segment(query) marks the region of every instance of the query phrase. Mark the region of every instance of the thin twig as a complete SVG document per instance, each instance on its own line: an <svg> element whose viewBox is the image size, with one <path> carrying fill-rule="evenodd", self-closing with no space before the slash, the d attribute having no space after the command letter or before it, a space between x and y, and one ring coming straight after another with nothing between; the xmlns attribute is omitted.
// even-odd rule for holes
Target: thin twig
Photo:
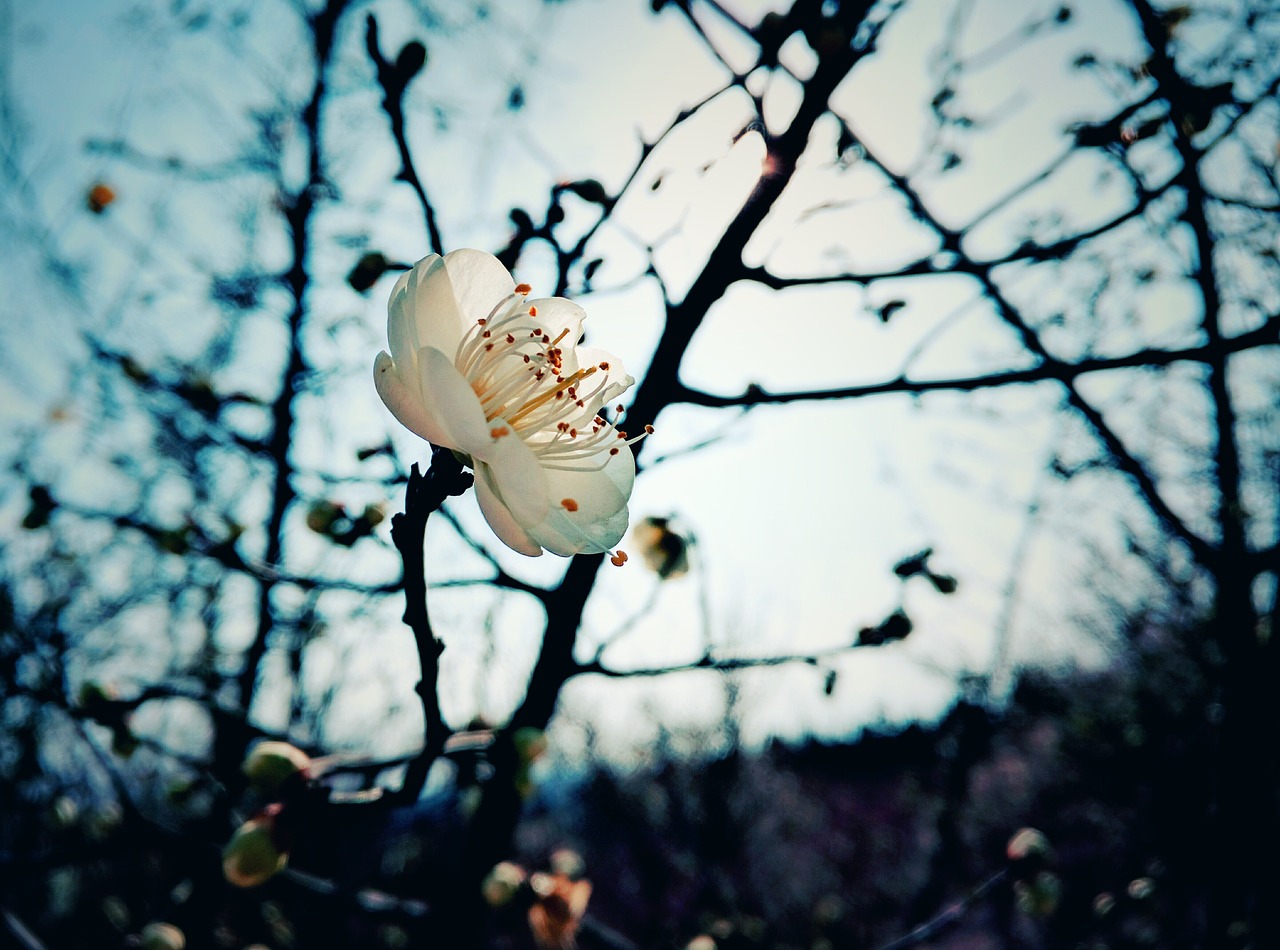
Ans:
<svg viewBox="0 0 1280 950"><path fill-rule="evenodd" d="M957 902L948 906L940 914L901 937L880 947L879 950L901 950L921 944L937 936L960 923L971 909L1006 880L1008 873L1005 868L988 877L967 895Z"/></svg>
<svg viewBox="0 0 1280 950"><path fill-rule="evenodd" d="M377 79L384 93L382 105L388 119L401 162L401 169L396 177L410 186L415 193L422 208L430 246L433 252L443 255L444 247L434 208L417 171L407 142L403 102L408 83L417 70L406 72L399 61L392 65L382 54L378 42L378 29L375 17L371 13L366 20L366 48L375 66Z"/></svg>

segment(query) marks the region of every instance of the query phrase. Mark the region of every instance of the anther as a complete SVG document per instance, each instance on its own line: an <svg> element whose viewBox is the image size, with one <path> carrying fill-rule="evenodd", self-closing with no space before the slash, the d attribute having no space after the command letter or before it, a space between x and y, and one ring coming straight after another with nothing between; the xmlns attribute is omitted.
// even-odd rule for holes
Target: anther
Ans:
<svg viewBox="0 0 1280 950"><path fill-rule="evenodd" d="M609 370L610 367L608 362L602 362L599 364L599 368L606 371Z"/></svg>
<svg viewBox="0 0 1280 950"><path fill-rule="evenodd" d="M510 429L504 426L502 427L495 427L490 430L490 436L496 439L510 434Z"/></svg>
<svg viewBox="0 0 1280 950"><path fill-rule="evenodd" d="M561 500L561 506L566 510L570 512L575 512L579 510L579 505L573 498L565 498Z"/></svg>
<svg viewBox="0 0 1280 950"><path fill-rule="evenodd" d="M532 289L530 284L525 283L520 283L514 289L514 293L519 294L526 295L530 293Z"/></svg>
<svg viewBox="0 0 1280 950"><path fill-rule="evenodd" d="M621 567L628 561L628 556L625 551L619 550L611 556L610 561L614 566Z"/></svg>
<svg viewBox="0 0 1280 950"><path fill-rule="evenodd" d="M537 315L537 310L536 306L530 306L528 311L530 316L535 318Z"/></svg>

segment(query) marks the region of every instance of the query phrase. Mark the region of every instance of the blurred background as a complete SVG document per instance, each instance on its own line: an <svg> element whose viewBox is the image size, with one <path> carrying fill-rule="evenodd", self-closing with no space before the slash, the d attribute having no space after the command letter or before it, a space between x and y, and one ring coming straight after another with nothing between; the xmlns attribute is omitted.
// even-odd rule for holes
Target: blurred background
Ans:
<svg viewBox="0 0 1280 950"><path fill-rule="evenodd" d="M1280 443L1280 10L1260 2L913 0L492 0L0 3L0 908L5 936L23 947L201 946L1014 947L1274 946L1276 870L1246 860L1280 846L1276 765ZM430 632L405 625L404 559L389 531L415 464L427 468L431 447L395 423L371 386L392 284L419 258L465 246L491 251L538 295L568 295L587 308L586 341L615 353L635 378L620 425L657 430L639 444L627 564L516 555L495 539L469 491L430 513L424 537Z"/></svg>

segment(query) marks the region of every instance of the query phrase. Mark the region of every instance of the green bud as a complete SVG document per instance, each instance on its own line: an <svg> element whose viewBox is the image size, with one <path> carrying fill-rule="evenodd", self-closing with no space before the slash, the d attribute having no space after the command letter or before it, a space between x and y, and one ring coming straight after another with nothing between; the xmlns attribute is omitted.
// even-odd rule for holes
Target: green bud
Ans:
<svg viewBox="0 0 1280 950"><path fill-rule="evenodd" d="M262 741L252 747L242 766L243 773L254 788L268 794L278 791L287 780L299 773L305 773L311 764L311 758L306 753L289 743L280 741Z"/></svg>
<svg viewBox="0 0 1280 950"><path fill-rule="evenodd" d="M253 818L239 827L223 851L223 870L225 878L235 886L245 888L258 886L286 867L288 855L277 847L272 832L274 817L267 815Z"/></svg>
<svg viewBox="0 0 1280 950"><path fill-rule="evenodd" d="M512 862L505 861L494 866L481 884L481 891L484 901L491 907L502 907L511 901L524 883L527 876L523 867Z"/></svg>
<svg viewBox="0 0 1280 950"><path fill-rule="evenodd" d="M152 922L143 928L140 937L140 945L143 950L185 950L186 944L185 933L173 924L162 922Z"/></svg>

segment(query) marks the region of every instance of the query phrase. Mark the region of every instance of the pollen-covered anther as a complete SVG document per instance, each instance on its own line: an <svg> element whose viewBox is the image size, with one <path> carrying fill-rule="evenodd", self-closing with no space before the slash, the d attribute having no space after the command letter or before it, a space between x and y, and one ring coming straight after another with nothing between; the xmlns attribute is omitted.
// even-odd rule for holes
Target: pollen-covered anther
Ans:
<svg viewBox="0 0 1280 950"><path fill-rule="evenodd" d="M561 505L566 511L575 512L579 510L579 506L575 499L569 498L565 498L561 500Z"/></svg>
<svg viewBox="0 0 1280 950"><path fill-rule="evenodd" d="M629 558L625 551L619 549L610 557L610 561L614 566L621 567L627 562Z"/></svg>
<svg viewBox="0 0 1280 950"><path fill-rule="evenodd" d="M523 283L519 283L514 289L514 293L520 295L528 295L532 290L531 284Z"/></svg>
<svg viewBox="0 0 1280 950"><path fill-rule="evenodd" d="M492 428L490 431L490 436L495 439L510 435L510 429L504 426Z"/></svg>
<svg viewBox="0 0 1280 950"><path fill-rule="evenodd" d="M653 425L649 424L645 424L645 434L653 434L655 430Z"/></svg>
<svg viewBox="0 0 1280 950"><path fill-rule="evenodd" d="M528 312L531 317L537 317L537 310L536 306L530 306Z"/></svg>
<svg viewBox="0 0 1280 950"><path fill-rule="evenodd" d="M607 371L609 370L610 366L609 362L602 362L598 364L600 369Z"/></svg>

